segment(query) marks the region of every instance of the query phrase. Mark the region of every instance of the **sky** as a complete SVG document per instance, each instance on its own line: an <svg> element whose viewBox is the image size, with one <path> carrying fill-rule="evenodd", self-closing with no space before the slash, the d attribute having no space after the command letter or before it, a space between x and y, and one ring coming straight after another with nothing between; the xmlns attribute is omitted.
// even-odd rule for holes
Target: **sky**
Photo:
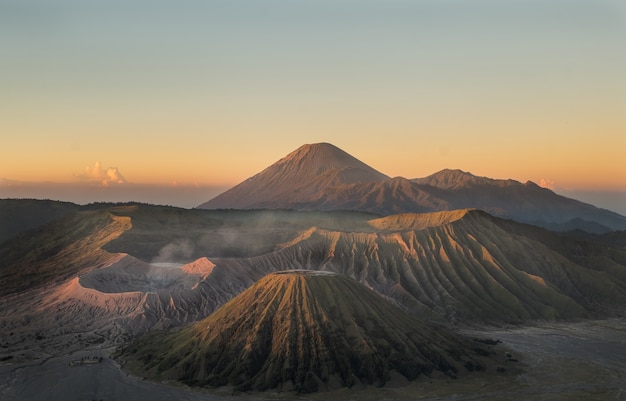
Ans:
<svg viewBox="0 0 626 401"><path fill-rule="evenodd" d="M305 143L330 142L389 176L423 177L445 168L458 168L480 176L532 181L626 215L626 3L620 0L183 0L174 2L162 0L0 0L0 197L39 197L84 202L99 200L135 200L192 207L251 176Z"/></svg>

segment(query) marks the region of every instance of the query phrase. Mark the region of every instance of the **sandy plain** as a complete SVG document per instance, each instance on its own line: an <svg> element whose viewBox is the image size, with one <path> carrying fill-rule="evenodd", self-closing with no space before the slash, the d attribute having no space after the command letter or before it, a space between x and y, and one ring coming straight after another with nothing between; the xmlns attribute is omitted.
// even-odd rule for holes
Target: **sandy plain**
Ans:
<svg viewBox="0 0 626 401"><path fill-rule="evenodd" d="M574 400L614 400L623 401L626 397L626 322L623 318L569 323L543 323L525 327L495 328L465 330L466 335L500 340L518 362L503 360L502 366L514 374L500 375L469 375L461 379L437 380L419 379L408 386L343 390L305 395L271 392L234 395L230 389L197 390L170 383L156 383L128 374L110 356L115 348L105 343L90 346L81 351L58 355L25 363L11 363L7 361L0 363L0 399L10 401L77 400L180 400L199 401L264 399L269 400L431 400L543 400L547 401ZM101 357L102 362L72 366L72 361Z"/></svg>

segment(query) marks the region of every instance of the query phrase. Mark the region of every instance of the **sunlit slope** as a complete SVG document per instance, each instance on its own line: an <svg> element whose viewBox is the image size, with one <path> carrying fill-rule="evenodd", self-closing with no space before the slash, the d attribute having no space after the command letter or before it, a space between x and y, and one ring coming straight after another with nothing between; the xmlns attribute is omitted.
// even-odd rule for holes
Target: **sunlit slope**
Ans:
<svg viewBox="0 0 626 401"><path fill-rule="evenodd" d="M452 223L465 217L470 210L461 210L416 214L407 213L394 215L368 221L371 226L382 232L389 231L399 231L420 230Z"/></svg>
<svg viewBox="0 0 626 401"><path fill-rule="evenodd" d="M373 220L371 224L380 228L377 232L343 232L312 228L277 252L255 258L230 261L251 268L271 270L293 267L331 271L352 277L382 294L397 301L414 312L435 313L451 321L501 321L518 322L531 319L562 319L618 313L626 304L626 260L624 251L572 240L535 227L495 218L481 211L468 210L432 215L402 215Z"/></svg>
<svg viewBox="0 0 626 401"><path fill-rule="evenodd" d="M0 287L4 296L10 294L64 281L86 268L92 268L106 261L111 255L100 248L119 236L132 226L129 217L116 216L105 210L93 211L77 212L67 217L40 227L3 243L0 249Z"/></svg>
<svg viewBox="0 0 626 401"><path fill-rule="evenodd" d="M388 381L395 371L411 380L423 374L429 375L437 371L452 376L472 370L484 370L489 361L476 352L476 344L461 339L442 328L423 323L383 299L377 294L347 277L316 272L288 272L269 274L201 322L176 332L148 335L125 349L123 355L130 365L154 378L181 381L193 385L235 385L239 389L262 390L276 388L309 391L330 387L351 386L358 383L381 385Z"/></svg>

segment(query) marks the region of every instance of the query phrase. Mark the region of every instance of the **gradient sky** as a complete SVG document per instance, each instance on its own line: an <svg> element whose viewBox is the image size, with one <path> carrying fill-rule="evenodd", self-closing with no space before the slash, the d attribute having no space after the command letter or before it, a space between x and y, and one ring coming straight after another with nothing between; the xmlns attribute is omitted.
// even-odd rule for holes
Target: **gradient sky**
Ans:
<svg viewBox="0 0 626 401"><path fill-rule="evenodd" d="M483 176L541 182L563 191L626 193L626 4L620 0L281 0L168 1L162 0L0 0L0 185L9 196L8 186L26 185L44 192L58 183L57 191L86 183L95 184L200 188L206 191L229 187L256 173L304 143L331 142L389 176L422 177L445 168L458 168Z"/></svg>

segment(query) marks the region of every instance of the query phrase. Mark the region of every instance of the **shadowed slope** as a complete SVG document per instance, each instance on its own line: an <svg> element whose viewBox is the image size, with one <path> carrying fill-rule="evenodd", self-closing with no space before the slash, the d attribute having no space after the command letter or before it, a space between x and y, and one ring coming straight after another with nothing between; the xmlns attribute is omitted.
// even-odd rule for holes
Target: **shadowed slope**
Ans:
<svg viewBox="0 0 626 401"><path fill-rule="evenodd" d="M48 223L61 218L79 210L79 206L72 203L47 200L21 199L0 199L0 243L21 233Z"/></svg>
<svg viewBox="0 0 626 401"><path fill-rule="evenodd" d="M401 177L374 182L335 186L325 188L305 202L293 204L294 208L309 210L357 210L386 215L400 213L423 213L441 210L452 210L451 204L435 191L426 187L421 186Z"/></svg>
<svg viewBox="0 0 626 401"><path fill-rule="evenodd" d="M218 386L230 384L244 390L252 389L259 390L274 388L314 391L320 387L351 386L358 383L383 385L395 371L411 380L421 375L439 371L451 376L467 371L485 369L485 360L466 342L442 328L426 324L410 316L353 280L346 277L321 272L290 271L268 275L204 320L192 326L173 333L159 333L146 336L124 350L124 358L134 361L151 377L182 381L188 384Z"/></svg>
<svg viewBox="0 0 626 401"><path fill-rule="evenodd" d="M119 236L131 227L130 218L112 215L108 210L76 212L61 220L50 223L6 242L0 248L0 287L5 295L61 282L75 275L85 268L92 268L108 260L111 255L100 248Z"/></svg>
<svg viewBox="0 0 626 401"><path fill-rule="evenodd" d="M548 189L540 187L531 181L524 183L514 180L501 180L475 176L470 173L459 170L452 170L446 169L425 178L418 178L411 181L424 187L427 192L437 188L441 193L442 197L448 201L452 209L473 208L479 208L496 216L510 218L520 221L539 225L549 229L556 228L560 231L564 229L587 229L591 226L594 231L604 232L619 229L626 229L626 217L610 211L559 195ZM589 222L596 222L595 227ZM564 225L561 230L557 225Z"/></svg>
<svg viewBox="0 0 626 401"><path fill-rule="evenodd" d="M492 179L485 177L476 176L468 172L457 169L445 169L426 177L422 178L416 178L410 181L420 184L432 186L437 188L449 190L454 189L459 189L471 187L487 185L503 187L519 184L519 182L512 180L504 180Z"/></svg>

